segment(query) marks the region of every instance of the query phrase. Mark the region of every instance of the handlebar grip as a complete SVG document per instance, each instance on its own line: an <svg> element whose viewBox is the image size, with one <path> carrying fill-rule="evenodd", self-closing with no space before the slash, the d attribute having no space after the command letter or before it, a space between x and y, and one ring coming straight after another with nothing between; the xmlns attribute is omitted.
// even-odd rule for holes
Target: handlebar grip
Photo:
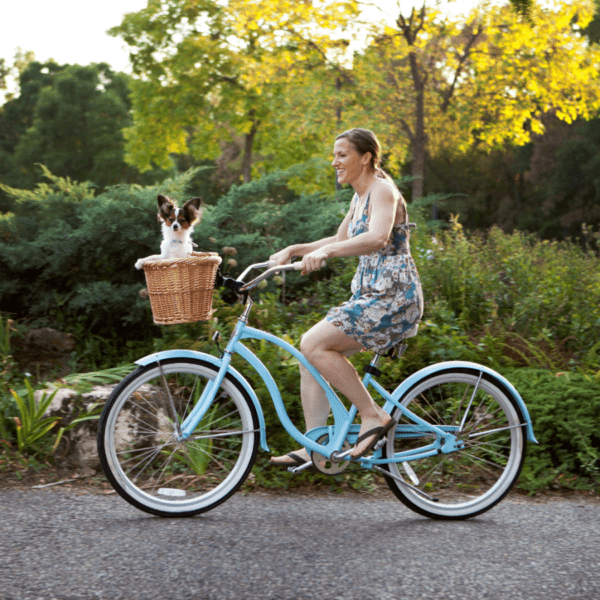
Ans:
<svg viewBox="0 0 600 600"><path fill-rule="evenodd" d="M290 263L289 265L281 265L282 268L288 267L293 267L293 270L300 270L302 269L301 265L301 261L298 261L294 263ZM275 261L269 261L269 264L268 262L270 268L275 267L276 265ZM321 264L321 268L325 267L327 262L323 260Z"/></svg>

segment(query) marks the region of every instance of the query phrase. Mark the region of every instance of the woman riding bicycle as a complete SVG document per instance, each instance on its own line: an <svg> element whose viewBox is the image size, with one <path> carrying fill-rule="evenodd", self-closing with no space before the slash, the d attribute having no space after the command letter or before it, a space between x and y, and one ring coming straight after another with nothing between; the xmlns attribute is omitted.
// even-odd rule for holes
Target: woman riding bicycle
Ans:
<svg viewBox="0 0 600 600"><path fill-rule="evenodd" d="M302 257L302 274L320 269L323 262L329 258L359 256L359 265L351 285L352 297L339 307L331 309L323 319L302 336L300 347L302 353L327 381L341 392L356 406L361 418L361 427L356 446L351 453L352 459L364 456L396 423L371 397L356 370L346 358L366 348L381 354L399 344L403 339L415 335L423 312L423 297L418 273L410 254L409 241L410 228L405 201L396 186L380 167L381 147L375 135L370 130L355 128L339 135L335 141L332 166L336 169L338 183L351 185L355 192L348 212L335 235L310 243L292 245L269 257L278 265L288 264L293 257ZM301 396L307 431L325 424L331 407L323 389L301 364ZM297 466L311 460L306 449L270 459L273 464L284 466Z"/></svg>

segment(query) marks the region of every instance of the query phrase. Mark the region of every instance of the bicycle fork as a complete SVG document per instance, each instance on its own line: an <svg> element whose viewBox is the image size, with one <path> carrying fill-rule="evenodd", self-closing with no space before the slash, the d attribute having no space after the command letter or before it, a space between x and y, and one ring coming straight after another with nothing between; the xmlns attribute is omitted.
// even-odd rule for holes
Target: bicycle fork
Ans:
<svg viewBox="0 0 600 600"><path fill-rule="evenodd" d="M217 392L225 376L231 360L231 354L226 352L223 354L221 366L217 374L216 378L208 381L199 399L190 413L180 426L177 423L177 440L182 441L186 439L192 434L207 412L214 400Z"/></svg>
<svg viewBox="0 0 600 600"><path fill-rule="evenodd" d="M242 331L247 321L247 317L252 305L250 298L247 307L244 313L240 318L225 350L222 354L220 367L216 377L208 381L200 397L195 406L176 432L178 441L186 440L194 431L205 415L212 404L229 368L231 361L233 352L233 348L239 339Z"/></svg>

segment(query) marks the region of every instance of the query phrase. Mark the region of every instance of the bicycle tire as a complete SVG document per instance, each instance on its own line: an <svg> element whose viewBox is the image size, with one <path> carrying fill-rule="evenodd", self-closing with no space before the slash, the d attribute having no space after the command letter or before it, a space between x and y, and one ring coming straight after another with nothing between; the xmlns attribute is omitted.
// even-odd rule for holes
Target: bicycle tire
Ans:
<svg viewBox="0 0 600 600"><path fill-rule="evenodd" d="M473 369L455 367L429 375L415 383L400 399L400 403L431 424L460 426L464 413L468 409L462 432L457 437L465 443L465 449L412 461L404 469L401 463L388 463L385 469L396 478L385 475L386 482L397 498L413 511L430 518L451 520L471 518L489 510L505 497L518 479L525 458L527 441L523 425L524 420L516 401L497 378ZM393 417L400 419L395 436L389 436L383 450L384 458L392 457L394 453L420 447L435 440L434 434L408 438L399 431L402 426L413 422L402 417L400 409L396 408L391 412ZM500 429L494 433L485 433Z"/></svg>
<svg viewBox="0 0 600 600"><path fill-rule="evenodd" d="M226 375L209 410L190 437L184 441L177 441L174 411L180 424L190 412L208 381L215 379L218 369L211 363L196 359L175 358L161 361L162 373L157 362L138 368L119 383L107 401L100 419L98 433L98 452L105 475L119 495L138 509L157 516L170 517L190 516L211 510L228 499L245 481L255 461L259 443L259 422L255 407L240 383L230 374Z"/></svg>

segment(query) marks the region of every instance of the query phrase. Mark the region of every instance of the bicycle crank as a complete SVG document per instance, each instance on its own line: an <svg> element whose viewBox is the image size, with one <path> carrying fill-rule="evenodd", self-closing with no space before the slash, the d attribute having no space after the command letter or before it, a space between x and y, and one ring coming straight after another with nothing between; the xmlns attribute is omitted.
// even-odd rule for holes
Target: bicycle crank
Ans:
<svg viewBox="0 0 600 600"><path fill-rule="evenodd" d="M313 465L319 472L329 475L336 475L343 472L349 465L349 461L343 460L336 461L315 452L311 453ZM348 454L351 449L350 445L347 440L345 440L339 453L334 453L339 456ZM329 434L324 434L315 441L319 444L324 445L329 441Z"/></svg>

